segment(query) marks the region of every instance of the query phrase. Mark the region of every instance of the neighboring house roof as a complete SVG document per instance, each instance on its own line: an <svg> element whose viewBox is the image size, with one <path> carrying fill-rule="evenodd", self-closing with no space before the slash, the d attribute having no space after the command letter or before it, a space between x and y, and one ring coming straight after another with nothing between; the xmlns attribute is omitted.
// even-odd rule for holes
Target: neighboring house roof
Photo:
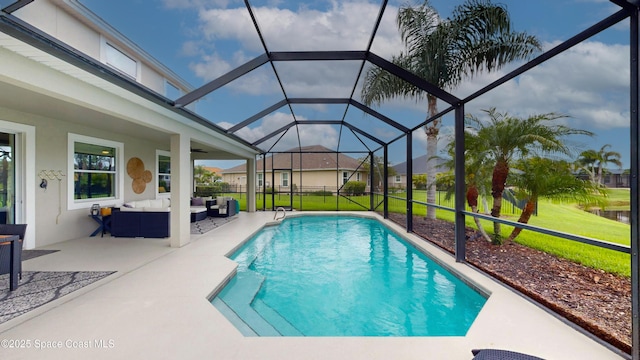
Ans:
<svg viewBox="0 0 640 360"><path fill-rule="evenodd" d="M412 172L414 175L427 173L427 155L423 155L412 160ZM403 175L407 174L407 164L408 163L404 162L391 167L396 171L396 175ZM441 166L447 161L443 159L437 158L436 161L437 166L436 171L439 173L448 171L448 168L445 166Z"/></svg>
<svg viewBox="0 0 640 360"><path fill-rule="evenodd" d="M204 167L204 169L217 175L221 174L224 171L220 168L216 167Z"/></svg>
<svg viewBox="0 0 640 360"><path fill-rule="evenodd" d="M613 169L603 169L606 175L606 173L608 173L616 175L621 175L628 174L628 171L630 170L626 169L615 168Z"/></svg>
<svg viewBox="0 0 640 360"><path fill-rule="evenodd" d="M272 166L276 169L286 169L299 170L302 164L302 170L310 171L311 170L354 170L358 169L362 171L366 171L361 165L361 161L340 153L336 154L336 152L320 145L309 146L286 150L292 152L292 154L286 153L277 153L266 157L266 161L261 159L256 161L256 167L258 172L263 171L264 163L266 162L266 170L271 172ZM223 174L234 173L246 173L246 165L239 165L222 171ZM300 158L301 154L303 162L301 165Z"/></svg>

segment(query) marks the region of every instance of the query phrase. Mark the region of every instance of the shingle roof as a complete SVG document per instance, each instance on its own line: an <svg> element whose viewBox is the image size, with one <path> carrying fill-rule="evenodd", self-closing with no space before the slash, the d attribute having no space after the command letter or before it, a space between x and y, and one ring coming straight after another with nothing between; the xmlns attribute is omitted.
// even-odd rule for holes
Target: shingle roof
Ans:
<svg viewBox="0 0 640 360"><path fill-rule="evenodd" d="M412 160L412 172L414 175L419 174L427 174L427 155L423 155ZM407 173L407 163L403 162L392 167L398 175L403 175ZM441 172L445 172L449 169L444 166L442 166L445 160L439 158L436 160L437 166L436 170L439 174Z"/></svg>
<svg viewBox="0 0 640 360"><path fill-rule="evenodd" d="M302 154L302 170L350 170L354 171L360 166L361 161L340 153L337 154L333 151L321 145L315 145L304 147L286 150L292 153L277 153L266 157L266 170L269 171L273 168L278 169L285 169L300 170L300 157ZM246 165L239 165L237 166L223 170L222 173L242 173L246 172ZM262 171L264 164L263 159L256 162L257 171Z"/></svg>

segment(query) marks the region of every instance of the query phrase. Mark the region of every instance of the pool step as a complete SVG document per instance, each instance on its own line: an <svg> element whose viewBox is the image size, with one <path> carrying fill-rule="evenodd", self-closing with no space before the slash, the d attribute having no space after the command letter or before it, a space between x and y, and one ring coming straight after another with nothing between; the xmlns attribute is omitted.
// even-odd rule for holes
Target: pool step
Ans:
<svg viewBox="0 0 640 360"><path fill-rule="evenodd" d="M236 252L236 254L230 258L240 263L248 264L247 267L249 267L253 262L264 250L271 242L276 232L277 228L275 227L265 227L262 231L252 242L252 246L250 247L243 248L243 251Z"/></svg>
<svg viewBox="0 0 640 360"><path fill-rule="evenodd" d="M217 297L211 302L244 336L281 336L283 335L270 324L252 308L248 305L230 304Z"/></svg>
<svg viewBox="0 0 640 360"><path fill-rule="evenodd" d="M305 336L273 309L260 300L255 298L263 285L265 278L260 274L249 269L255 260L273 240L277 227L265 227L261 234L253 240L253 246L245 249L231 258L241 263L248 264L247 267L238 268L238 272L211 303L229 319L240 331L244 336ZM239 282L240 286L235 285Z"/></svg>
<svg viewBox="0 0 640 360"><path fill-rule="evenodd" d="M224 302L227 306L236 316L232 318L227 317L235 326L235 322L239 319L247 326L256 334L260 336L281 336L281 334L267 321L251 307L251 303L264 282L264 277L254 272L249 271L238 273L221 292L214 300L218 299ZM239 280L243 285L241 286L234 286ZM241 332L246 335L242 329ZM221 309L222 313L226 315Z"/></svg>
<svg viewBox="0 0 640 360"><path fill-rule="evenodd" d="M238 272L235 277L234 276L226 287L221 291L220 295L226 302L250 304L264 283L265 277L258 273L253 271L244 271L242 272ZM236 283L240 283L239 287Z"/></svg>
<svg viewBox="0 0 640 360"><path fill-rule="evenodd" d="M236 314L234 310L229 307L223 300L216 296L211 302L241 333L245 336L258 336L256 332Z"/></svg>
<svg viewBox="0 0 640 360"><path fill-rule="evenodd" d="M283 336L305 336L287 320L280 315L277 311L268 305L263 301L259 299L254 299L253 304L253 308L265 319Z"/></svg>

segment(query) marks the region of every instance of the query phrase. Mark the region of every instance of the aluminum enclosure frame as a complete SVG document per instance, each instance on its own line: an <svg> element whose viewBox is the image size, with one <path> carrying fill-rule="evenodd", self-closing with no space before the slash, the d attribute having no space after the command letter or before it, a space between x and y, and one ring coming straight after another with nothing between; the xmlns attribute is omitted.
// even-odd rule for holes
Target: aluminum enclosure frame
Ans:
<svg viewBox="0 0 640 360"><path fill-rule="evenodd" d="M33 1L22 0L13 2L3 2L4 7L0 13L0 31L20 40L173 111L191 120L232 138L260 152L262 157L271 152L260 149L256 146L274 137L283 136L290 128L314 123L306 121L297 121L291 104L345 104L367 114L403 133L391 141L386 142L345 121L346 111L341 119L316 120L316 124L340 125L353 132L356 137L363 136L379 145L376 149L367 149L372 159L375 152L382 151L385 164L388 160L388 146L402 138L406 139L407 164L412 165L412 132L453 111L455 118L456 161L454 170L456 179L464 179L464 105L606 29L611 27L628 18L630 22L630 82L631 204L631 246L627 248L617 246L616 250L631 253L632 313L632 359L640 360L640 262L637 255L640 250L640 183L640 76L639 65L640 49L640 0L610 0L611 4L619 5L620 10L465 98L461 99L371 52L371 46L388 2L383 1L366 50L362 51L269 52L249 0L244 1L264 48L264 53L226 74L175 100L171 100L132 81L14 17L11 13ZM366 63L375 65L388 72L447 103L450 107L412 128L408 128L397 121L387 117L354 99L356 84L349 98L340 99L324 98L291 98L287 95L274 63L284 61L361 61L360 76ZM228 129L224 129L188 110L185 106L264 65L271 65L285 98ZM238 136L237 132L284 106L289 106L294 121L256 141L250 142ZM465 262L464 228L465 216L479 216L464 210L464 181L456 181L455 189L456 261ZM409 179L407 199L407 231L412 231L411 215L412 207L411 185ZM607 248L607 244L598 244L589 239L552 232L554 235ZM388 217L388 188L385 180L383 210L384 216ZM548 230L527 226L531 231L548 232ZM385 166L383 176L389 175ZM411 175L411 165L407 173ZM509 224L514 222L500 221Z"/></svg>

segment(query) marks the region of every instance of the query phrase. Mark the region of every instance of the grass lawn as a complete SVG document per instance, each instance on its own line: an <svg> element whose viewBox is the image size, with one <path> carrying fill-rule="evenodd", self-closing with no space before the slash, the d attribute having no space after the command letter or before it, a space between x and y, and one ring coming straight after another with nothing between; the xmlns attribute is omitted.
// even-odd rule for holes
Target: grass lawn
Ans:
<svg viewBox="0 0 640 360"><path fill-rule="evenodd" d="M538 215L531 218L531 225L605 241L627 245L630 245L630 225L608 219L580 210L576 204L559 204L544 200L538 204ZM524 229L515 241L521 244L563 257L590 267L629 277L630 273L630 255L614 251L538 233ZM362 211L369 209L369 196L351 197L352 202L341 197L306 195L304 196L294 196L293 208L308 210L343 210ZM613 189L608 197L610 201L629 201L628 189ZM389 212L406 213L405 200L389 199ZM445 210L437 210L437 218L454 222L454 212ZM426 206L414 203L413 210L414 215L426 215ZM288 206L290 202L289 197L281 195L276 201L276 206ZM492 221L482 220L485 230L492 234L493 228ZM509 211L504 211L504 218L517 221L519 214L513 214ZM236 194L229 194L239 200L241 209L246 209L246 197L239 198ZM513 227L502 225L502 235L507 238ZM425 199L424 192L414 191L414 199ZM466 225L475 228L472 217L466 217ZM267 209L271 209L271 197L267 195ZM399 193L392 196L403 197L407 194ZM261 198L258 202L258 208L262 208Z"/></svg>
<svg viewBox="0 0 640 360"><path fill-rule="evenodd" d="M630 210L630 190L625 188L613 188L607 190L607 205L605 210Z"/></svg>

